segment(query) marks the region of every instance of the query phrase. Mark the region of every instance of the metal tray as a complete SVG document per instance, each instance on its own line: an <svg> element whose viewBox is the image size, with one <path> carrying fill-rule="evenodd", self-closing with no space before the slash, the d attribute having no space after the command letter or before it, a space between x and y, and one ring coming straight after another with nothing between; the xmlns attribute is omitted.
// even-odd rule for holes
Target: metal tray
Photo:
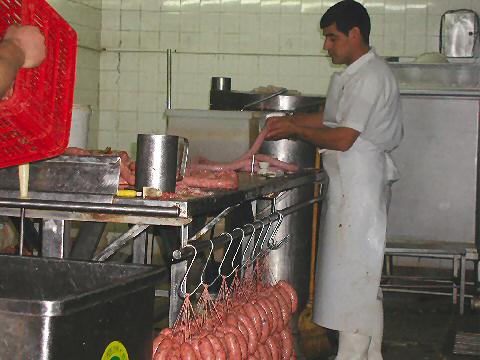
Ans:
<svg viewBox="0 0 480 360"><path fill-rule="evenodd" d="M62 156L30 164L29 198L34 199L68 201L79 201L106 202L111 203L119 187L120 160L119 156ZM0 197L7 198L19 198L18 166L0 169L0 177L2 181L0 185Z"/></svg>

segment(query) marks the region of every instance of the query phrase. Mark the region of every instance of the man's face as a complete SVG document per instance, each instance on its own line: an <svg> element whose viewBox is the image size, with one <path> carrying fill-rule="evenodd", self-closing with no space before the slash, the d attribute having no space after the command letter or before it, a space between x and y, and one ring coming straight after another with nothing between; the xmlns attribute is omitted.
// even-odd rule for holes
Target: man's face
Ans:
<svg viewBox="0 0 480 360"><path fill-rule="evenodd" d="M327 51L332 60L332 64L345 64L349 65L352 61L352 39L348 36L338 30L335 23L327 27L323 28L323 34L325 38L324 43L323 49Z"/></svg>

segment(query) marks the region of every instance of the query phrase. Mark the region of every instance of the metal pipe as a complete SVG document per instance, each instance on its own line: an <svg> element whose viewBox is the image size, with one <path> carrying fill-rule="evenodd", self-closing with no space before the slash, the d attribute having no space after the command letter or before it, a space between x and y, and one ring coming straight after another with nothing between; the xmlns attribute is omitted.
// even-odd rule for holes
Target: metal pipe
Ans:
<svg viewBox="0 0 480 360"><path fill-rule="evenodd" d="M172 51L171 49L167 49L167 101L166 108L171 110L172 106L172 56Z"/></svg>
<svg viewBox="0 0 480 360"><path fill-rule="evenodd" d="M194 245L198 252L206 248L211 246L211 241L213 242L214 246L222 245L232 241L240 238L244 236L251 235L254 229L256 231L264 227L265 224L271 223L276 221L297 211L302 208L312 205L316 202L322 201L324 197L323 195L309 200L278 211L269 215L266 218L256 221L252 224L247 224L242 227L243 232L239 232L230 234L223 234L211 240L196 240L189 243ZM179 261L183 261L193 255L193 251L191 247L184 247L173 252L173 258Z"/></svg>
<svg viewBox="0 0 480 360"><path fill-rule="evenodd" d="M89 212L109 214L121 214L136 215L151 216L174 217L178 217L180 213L180 209L177 207L151 207L135 205L130 205L128 206L116 204L94 204L83 202L64 202L48 200L14 199L0 198L0 207L33 209L40 210L68 211L73 212Z"/></svg>
<svg viewBox="0 0 480 360"><path fill-rule="evenodd" d="M98 261L104 261L114 254L124 246L127 242L136 237L148 228L149 225L136 224L126 232L116 239L111 243L100 253L94 256L93 260Z"/></svg>
<svg viewBox="0 0 480 360"><path fill-rule="evenodd" d="M402 293L423 294L433 295L448 296L452 296L452 293L442 292L428 291L414 290L402 289L390 288L386 288L385 289L383 285L381 287L383 292L395 292ZM473 298L473 296L466 293L465 298Z"/></svg>
<svg viewBox="0 0 480 360"><path fill-rule="evenodd" d="M19 242L19 255L22 256L23 254L24 240L25 234L24 236L25 220L25 208L21 207L20 223Z"/></svg>

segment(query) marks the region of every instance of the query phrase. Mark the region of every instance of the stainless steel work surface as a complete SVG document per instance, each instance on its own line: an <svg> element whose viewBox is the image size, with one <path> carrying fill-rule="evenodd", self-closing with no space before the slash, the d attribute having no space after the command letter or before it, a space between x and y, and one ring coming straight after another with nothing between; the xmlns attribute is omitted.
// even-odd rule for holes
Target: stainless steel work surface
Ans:
<svg viewBox="0 0 480 360"><path fill-rule="evenodd" d="M273 178L267 178L255 175L251 176L246 173L239 173L239 189L224 191L220 190L212 191L210 195L170 201L145 199L141 198L123 198L115 197L112 204L106 203L89 204L79 197L77 201L57 201L13 199L0 199L0 215L19 216L20 208L26 208L26 217L84 221L154 224L177 226L188 223L190 218L195 216L218 212L230 206L265 196L271 193L279 192L326 179L324 172L316 170L306 170L301 172Z"/></svg>
<svg viewBox="0 0 480 360"><path fill-rule="evenodd" d="M134 205L159 206L169 207L176 206L180 209L179 217L191 217L213 213L239 203L260 198L260 197L298 187L304 185L324 180L327 177L323 171L313 170L304 170L302 172L271 178L245 173L239 173L239 188L236 190L218 190L212 191L212 195L188 198L184 200L176 201L147 200L139 198L132 199L124 198L116 198L113 204Z"/></svg>

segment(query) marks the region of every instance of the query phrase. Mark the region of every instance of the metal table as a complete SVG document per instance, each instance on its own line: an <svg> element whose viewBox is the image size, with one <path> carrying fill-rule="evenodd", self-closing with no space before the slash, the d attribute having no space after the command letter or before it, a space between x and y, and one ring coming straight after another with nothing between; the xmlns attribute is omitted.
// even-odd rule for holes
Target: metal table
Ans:
<svg viewBox="0 0 480 360"><path fill-rule="evenodd" d="M328 178L324 172L314 169L274 178L269 178L243 173L239 174L239 189L229 191L213 191L213 195L172 201L152 200L137 198L114 198L112 203L103 202L91 203L82 201L81 197L76 201L60 201L10 198L0 198L0 215L16 217L20 216L20 209L25 209L25 218L42 218L42 256L62 258L67 256L66 252L70 247L69 231L70 227L70 221L85 221L123 223L142 225L163 225L179 227L181 235L181 247L186 246L190 237L188 233L188 225L194 216L221 216L223 211L234 206L247 202L316 182L324 184L328 183ZM175 289L186 270L186 260L172 265L172 285L170 294L162 294L170 297L170 318L171 322L180 306L181 302ZM146 230L135 235L133 250L133 263L145 263L147 239Z"/></svg>

